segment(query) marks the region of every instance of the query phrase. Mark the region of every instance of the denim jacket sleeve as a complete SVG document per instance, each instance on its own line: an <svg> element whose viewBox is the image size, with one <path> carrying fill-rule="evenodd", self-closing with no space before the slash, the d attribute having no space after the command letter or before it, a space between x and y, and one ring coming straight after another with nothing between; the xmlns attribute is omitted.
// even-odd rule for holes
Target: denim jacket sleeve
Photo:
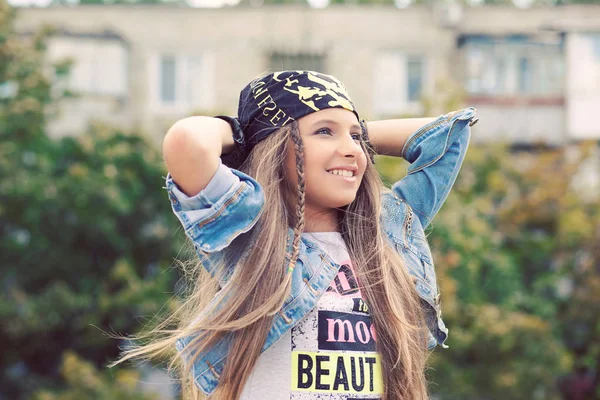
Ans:
<svg viewBox="0 0 600 400"><path fill-rule="evenodd" d="M211 259L218 258L220 253L226 248L241 234L249 231L256 223L264 205L264 195L261 187L257 181L242 172L227 167L220 162L218 169L206 188L194 196L189 197L179 189L169 173L166 179L166 187L171 203L172 209L184 228L186 235L193 243L196 250L203 260L204 267L214 276L217 272L212 267Z"/></svg>
<svg viewBox="0 0 600 400"><path fill-rule="evenodd" d="M475 109L471 107L444 115L415 132L407 139L402 151L402 156L411 164L405 177L391 186L394 193L405 200L413 209L424 229L429 225L444 203L457 177L468 148L470 137L470 126L475 118Z"/></svg>

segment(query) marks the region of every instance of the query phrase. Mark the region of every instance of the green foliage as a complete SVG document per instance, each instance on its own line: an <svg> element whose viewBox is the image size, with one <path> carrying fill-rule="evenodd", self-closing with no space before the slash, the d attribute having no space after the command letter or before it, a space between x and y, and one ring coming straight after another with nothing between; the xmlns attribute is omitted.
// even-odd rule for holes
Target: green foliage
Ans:
<svg viewBox="0 0 600 400"><path fill-rule="evenodd" d="M141 328L140 316L153 316L171 298L175 275L168 269L180 241L171 234L177 228L166 195L160 188L163 184L165 171L157 150L139 136L97 124L78 137L53 141L46 136L45 121L52 108L63 94L51 85L55 74L65 74L65 64L43 71L44 34L22 41L12 30L13 11L4 0L0 0L0 83L6 89L0 103L0 280L3 289L0 293L0 341L2 348L0 355L0 398L25 399L36 392L39 399L100 398L104 399L135 398L107 373L97 374L97 370L116 358L119 350L117 341L106 337L101 331L133 333ZM83 387L95 379L94 388Z"/></svg>
<svg viewBox="0 0 600 400"><path fill-rule="evenodd" d="M96 400L102 400L106 399L117 400L150 400L157 398L135 390L140 377L138 373L132 370L112 371L99 372L92 363L87 362L79 357L71 351L67 351L64 355L60 370L62 378L67 382L69 389L57 394L47 390L39 390L32 398L32 400L79 400L83 399Z"/></svg>
<svg viewBox="0 0 600 400"><path fill-rule="evenodd" d="M600 197L578 189L583 163L598 159L591 151L598 145L591 143L582 143L568 148L517 153L505 148L471 148L462 170L451 194L428 234L441 290L444 319L450 328L449 349L434 353L431 375L434 385L431 390L441 399L559 399L558 377L571 374L574 365L587 367L590 371L599 371L600 354L597 339L600 335L600 277L595 269L600 263ZM377 167L389 183L403 177L405 166L386 158Z"/></svg>

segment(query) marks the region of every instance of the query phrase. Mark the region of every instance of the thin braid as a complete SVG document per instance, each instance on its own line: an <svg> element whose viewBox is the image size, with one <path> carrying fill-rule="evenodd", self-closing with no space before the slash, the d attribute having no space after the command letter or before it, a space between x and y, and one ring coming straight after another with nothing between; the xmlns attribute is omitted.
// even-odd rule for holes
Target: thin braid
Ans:
<svg viewBox="0 0 600 400"><path fill-rule="evenodd" d="M299 247L301 235L304 229L305 222L304 218L305 196L304 156L303 143L300 136L297 123L292 126L291 136L295 147L296 168L298 184L297 187L297 194L296 221L294 229L294 236L292 244L292 253L288 269L288 273L292 272L295 266L298 255L300 250Z"/></svg>

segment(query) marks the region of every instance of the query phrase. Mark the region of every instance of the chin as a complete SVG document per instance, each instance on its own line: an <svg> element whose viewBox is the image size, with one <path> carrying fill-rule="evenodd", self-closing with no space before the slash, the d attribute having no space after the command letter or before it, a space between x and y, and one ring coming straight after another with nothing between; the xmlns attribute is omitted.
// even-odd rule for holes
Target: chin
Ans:
<svg viewBox="0 0 600 400"><path fill-rule="evenodd" d="M330 187L325 192L325 187L321 186L319 189L315 190L311 187L307 187L306 194L306 201L311 203L317 209L323 210L341 208L351 204L356 199L357 191L347 188L340 190L336 190Z"/></svg>
<svg viewBox="0 0 600 400"><path fill-rule="evenodd" d="M331 205L328 207L333 208L341 208L347 206L353 202L356 198L355 194L354 196L352 196L340 197L336 199L331 201Z"/></svg>

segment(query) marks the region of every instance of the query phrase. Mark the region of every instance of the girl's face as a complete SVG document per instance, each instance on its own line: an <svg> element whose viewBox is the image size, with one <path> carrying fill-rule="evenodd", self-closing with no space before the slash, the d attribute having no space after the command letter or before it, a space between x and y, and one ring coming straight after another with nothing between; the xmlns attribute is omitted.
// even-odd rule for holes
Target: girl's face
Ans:
<svg viewBox="0 0 600 400"><path fill-rule="evenodd" d="M360 144L361 129L354 112L339 108L329 108L304 116L298 120L300 135L303 141L304 151L305 193L305 210L307 214L311 214L345 206L351 203L355 198L366 168L367 160ZM285 175L292 188L297 188L297 181L295 151L291 138L286 157Z"/></svg>

